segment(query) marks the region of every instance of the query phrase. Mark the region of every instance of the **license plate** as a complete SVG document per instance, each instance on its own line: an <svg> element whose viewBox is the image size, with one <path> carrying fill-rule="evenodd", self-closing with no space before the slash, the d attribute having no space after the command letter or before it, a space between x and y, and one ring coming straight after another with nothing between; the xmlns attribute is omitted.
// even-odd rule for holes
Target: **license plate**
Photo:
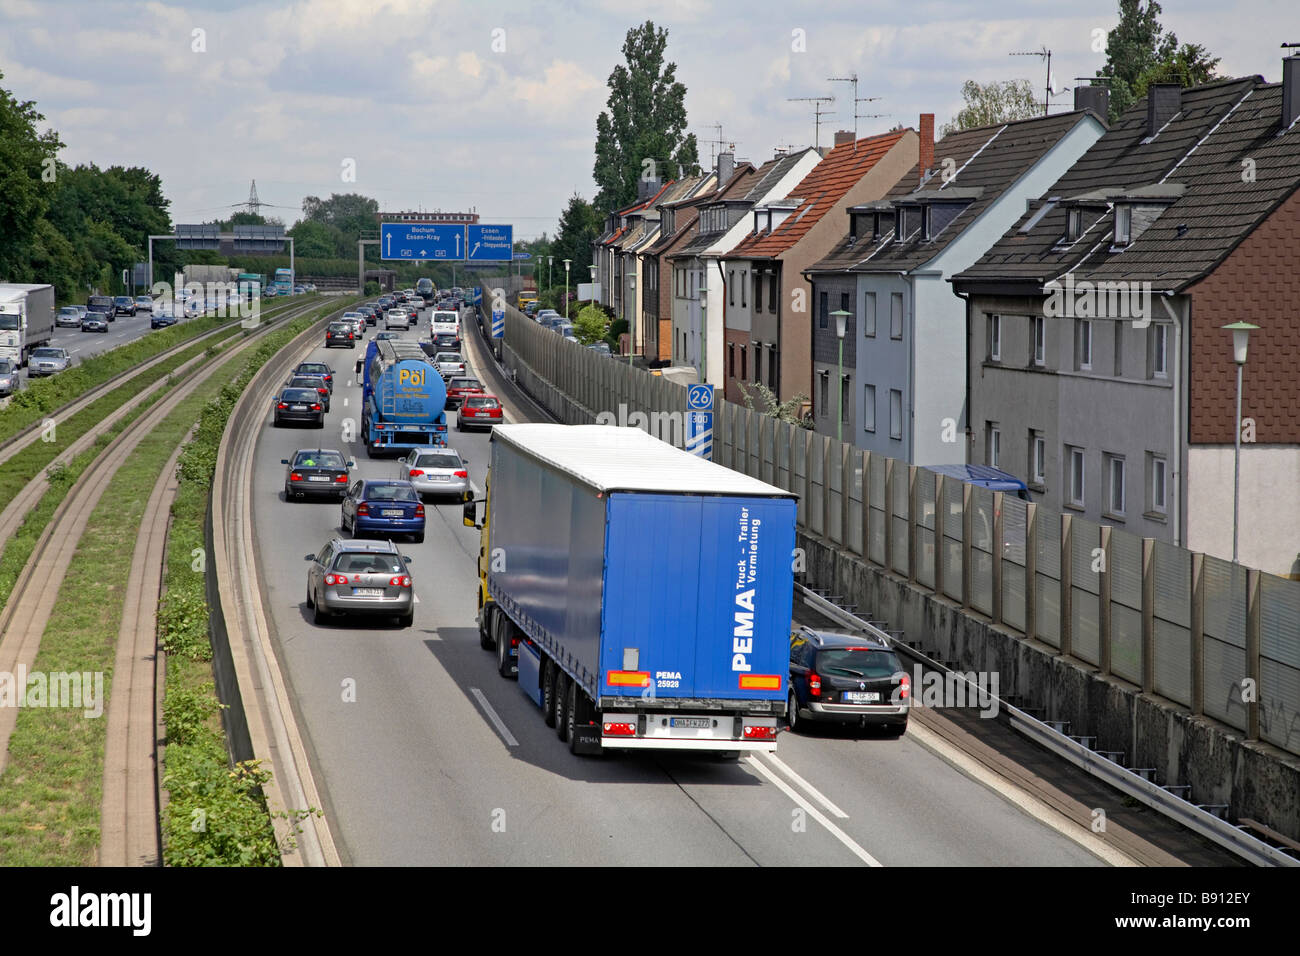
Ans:
<svg viewBox="0 0 1300 956"><path fill-rule="evenodd" d="M312 476L308 476L308 480L314 482L326 482L330 480L327 476Z"/></svg>
<svg viewBox="0 0 1300 956"><path fill-rule="evenodd" d="M306 410L306 405L293 405L290 410L301 411Z"/></svg>
<svg viewBox="0 0 1300 956"><path fill-rule="evenodd" d="M382 516L389 517L394 517L398 518L403 517L404 513L402 510L384 509L381 512Z"/></svg>
<svg viewBox="0 0 1300 956"><path fill-rule="evenodd" d="M676 728L707 729L712 727L712 720L708 718L672 718L670 722L670 726Z"/></svg>
<svg viewBox="0 0 1300 956"><path fill-rule="evenodd" d="M443 475L430 475L429 478L433 481L438 481L445 482L450 480L449 476Z"/></svg>
<svg viewBox="0 0 1300 956"><path fill-rule="evenodd" d="M382 597L384 592L382 588L357 588L353 587L353 596Z"/></svg>
<svg viewBox="0 0 1300 956"><path fill-rule="evenodd" d="M844 692L842 696L846 703L876 703L880 702L880 692Z"/></svg>

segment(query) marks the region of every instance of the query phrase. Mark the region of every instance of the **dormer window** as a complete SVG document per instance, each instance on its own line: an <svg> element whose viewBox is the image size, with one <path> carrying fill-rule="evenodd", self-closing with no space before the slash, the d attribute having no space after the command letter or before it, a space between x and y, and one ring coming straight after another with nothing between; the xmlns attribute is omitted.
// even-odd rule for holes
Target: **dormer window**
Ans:
<svg viewBox="0 0 1300 956"><path fill-rule="evenodd" d="M1115 209L1114 244L1120 246L1129 244L1131 240L1132 206L1127 204L1116 204Z"/></svg>
<svg viewBox="0 0 1300 956"><path fill-rule="evenodd" d="M1083 209L1075 208L1069 210L1068 214L1067 233L1066 237L1067 241L1072 242L1077 241L1082 234L1083 230Z"/></svg>

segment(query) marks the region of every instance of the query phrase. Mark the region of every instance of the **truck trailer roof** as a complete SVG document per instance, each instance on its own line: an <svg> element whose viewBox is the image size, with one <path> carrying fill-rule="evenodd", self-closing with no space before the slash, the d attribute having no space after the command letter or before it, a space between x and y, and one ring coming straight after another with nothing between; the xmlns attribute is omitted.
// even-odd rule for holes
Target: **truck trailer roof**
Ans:
<svg viewBox="0 0 1300 956"><path fill-rule="evenodd" d="M627 491L796 498L793 493L675 448L638 428L606 425L529 424L496 425L491 440L504 442L580 480L598 492Z"/></svg>

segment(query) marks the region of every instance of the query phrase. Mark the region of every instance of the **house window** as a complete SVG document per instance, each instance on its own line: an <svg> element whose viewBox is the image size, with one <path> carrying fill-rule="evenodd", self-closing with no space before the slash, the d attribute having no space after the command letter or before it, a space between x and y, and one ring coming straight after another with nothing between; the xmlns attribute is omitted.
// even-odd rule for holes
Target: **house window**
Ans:
<svg viewBox="0 0 1300 956"><path fill-rule="evenodd" d="M1065 446L1065 459L1068 470L1067 491L1067 503L1078 508L1083 508L1085 503L1085 468L1084 449L1072 446Z"/></svg>
<svg viewBox="0 0 1300 956"><path fill-rule="evenodd" d="M819 317L818 324L820 329L824 330L828 328L828 318L829 314L828 297L828 293L824 291L819 294Z"/></svg>
<svg viewBox="0 0 1300 956"><path fill-rule="evenodd" d="M875 337L876 333L876 295L872 291L864 294L863 318L862 325L864 333L864 337Z"/></svg>
<svg viewBox="0 0 1300 956"><path fill-rule="evenodd" d="M818 413L819 417L824 417L828 414L829 406L828 390L829 374L828 370L822 370L819 374L819 382L820 392Z"/></svg>
<svg viewBox="0 0 1300 956"><path fill-rule="evenodd" d="M1123 457L1106 455L1107 481L1107 510L1109 514L1119 516L1125 514L1125 461Z"/></svg>
<svg viewBox="0 0 1300 956"><path fill-rule="evenodd" d="M1081 370L1092 370L1092 320L1078 319L1076 323L1076 369Z"/></svg>
<svg viewBox="0 0 1300 956"><path fill-rule="evenodd" d="M1040 432L1031 430L1029 434L1030 460L1030 467L1029 472L1033 482L1040 485L1045 484L1045 439Z"/></svg>
<svg viewBox="0 0 1300 956"><path fill-rule="evenodd" d="M902 439L902 396L900 390L891 389L889 394L890 410L890 438L895 439Z"/></svg>
<svg viewBox="0 0 1300 956"><path fill-rule="evenodd" d="M1167 378L1167 354L1169 326L1164 324L1153 324L1150 331L1151 376L1157 378Z"/></svg>
<svg viewBox="0 0 1300 956"><path fill-rule="evenodd" d="M1110 323L1113 328L1114 339L1113 340L1113 375L1118 378L1123 376L1124 325L1120 322Z"/></svg>
<svg viewBox="0 0 1300 956"><path fill-rule="evenodd" d="M1148 511L1161 515L1167 514L1167 460L1162 456L1149 455L1150 487L1150 495Z"/></svg>
<svg viewBox="0 0 1300 956"><path fill-rule="evenodd" d="M986 463L992 467L1000 467L1000 429L996 422L986 422Z"/></svg>
<svg viewBox="0 0 1300 956"><path fill-rule="evenodd" d="M1033 332L1033 364L1042 367L1045 363L1045 319L1039 315L1032 318Z"/></svg>
<svg viewBox="0 0 1300 956"><path fill-rule="evenodd" d="M777 361L776 346L773 344L769 344L768 365L768 381L769 387L775 392L777 388Z"/></svg>
<svg viewBox="0 0 1300 956"><path fill-rule="evenodd" d="M891 293L891 339L901 340L903 336L903 297L901 293Z"/></svg>
<svg viewBox="0 0 1300 956"><path fill-rule="evenodd" d="M778 310L777 304L778 300L778 277L776 272L773 272L769 279L769 312L776 314Z"/></svg>
<svg viewBox="0 0 1300 956"><path fill-rule="evenodd" d="M748 348L742 345L740 352L740 357L741 369L740 378L743 382L748 380L747 368L748 358Z"/></svg>
<svg viewBox="0 0 1300 956"><path fill-rule="evenodd" d="M728 375L733 378L735 378L735 347L734 343L728 343Z"/></svg>
<svg viewBox="0 0 1300 956"><path fill-rule="evenodd" d="M844 292L846 293L841 293L839 307L841 311L850 312L850 293Z"/></svg>
<svg viewBox="0 0 1300 956"><path fill-rule="evenodd" d="M1126 245L1130 242L1131 230L1131 217L1132 209L1130 205L1116 205L1115 215L1114 244L1119 245Z"/></svg>
<svg viewBox="0 0 1300 956"><path fill-rule="evenodd" d="M728 274L729 302L730 306L735 307L735 270L730 270Z"/></svg>
<svg viewBox="0 0 1300 956"><path fill-rule="evenodd" d="M988 317L988 360L996 362L1001 361L1001 315L993 314Z"/></svg>
<svg viewBox="0 0 1300 956"><path fill-rule="evenodd" d="M748 271L742 269L740 287L742 295L742 299L741 304L742 308L747 307L747 293Z"/></svg>
<svg viewBox="0 0 1300 956"><path fill-rule="evenodd" d="M754 343L754 349L755 359L754 363L755 367L755 381L761 383L762 379L762 347L761 343Z"/></svg>
<svg viewBox="0 0 1300 956"><path fill-rule="evenodd" d="M932 237L932 207L927 205L922 208L922 228L924 240L929 241Z"/></svg>
<svg viewBox="0 0 1300 956"><path fill-rule="evenodd" d="M754 309L756 313L762 313L763 309L762 288L762 274L756 270L753 277L755 305Z"/></svg>
<svg viewBox="0 0 1300 956"><path fill-rule="evenodd" d="M876 392L875 385L864 385L863 427L865 432L874 433L876 429Z"/></svg>
<svg viewBox="0 0 1300 956"><path fill-rule="evenodd" d="M851 400L850 387L850 376L844 373L841 378L840 403L840 421L843 423L848 421L848 407Z"/></svg>

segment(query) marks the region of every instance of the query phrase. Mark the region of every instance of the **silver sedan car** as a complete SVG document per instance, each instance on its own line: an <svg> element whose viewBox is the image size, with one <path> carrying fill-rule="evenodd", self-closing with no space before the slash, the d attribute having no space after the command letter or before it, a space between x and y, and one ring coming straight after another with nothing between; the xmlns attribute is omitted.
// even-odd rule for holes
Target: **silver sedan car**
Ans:
<svg viewBox="0 0 1300 956"><path fill-rule="evenodd" d="M0 359L0 397L13 395L21 386L18 370L14 367L13 363L6 359Z"/></svg>
<svg viewBox="0 0 1300 956"><path fill-rule="evenodd" d="M460 500L471 488L467 468L468 460L462 458L456 450L449 447L438 447L426 446L413 449L396 463L394 478L410 482L420 496L454 496Z"/></svg>
<svg viewBox="0 0 1300 956"><path fill-rule="evenodd" d="M307 575L306 606L312 613L313 623L320 625L335 615L394 616L402 628L413 625L414 607L413 583L409 567L410 558L401 554L391 541L372 541L335 538L325 545L318 554L306 556L311 562Z"/></svg>

